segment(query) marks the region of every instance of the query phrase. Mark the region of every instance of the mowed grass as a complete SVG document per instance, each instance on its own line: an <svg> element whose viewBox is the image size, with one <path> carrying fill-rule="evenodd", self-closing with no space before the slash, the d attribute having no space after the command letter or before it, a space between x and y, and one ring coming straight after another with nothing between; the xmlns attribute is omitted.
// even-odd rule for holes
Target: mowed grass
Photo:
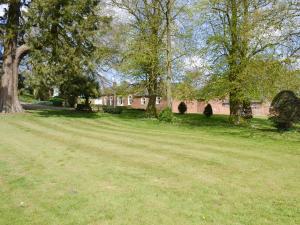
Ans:
<svg viewBox="0 0 300 225"><path fill-rule="evenodd" d="M99 225L114 224L147 225L176 224L180 225L191 224L215 224L220 225L251 224L255 225L270 224L300 224L300 129L281 134L273 130L266 119L256 119L247 127L236 127L228 125L226 117L218 116L208 119L200 115L178 116L177 124L166 124L150 119L144 119L143 115L129 111L121 115L89 114L59 111L32 111L24 114L0 116L0 225Z"/></svg>

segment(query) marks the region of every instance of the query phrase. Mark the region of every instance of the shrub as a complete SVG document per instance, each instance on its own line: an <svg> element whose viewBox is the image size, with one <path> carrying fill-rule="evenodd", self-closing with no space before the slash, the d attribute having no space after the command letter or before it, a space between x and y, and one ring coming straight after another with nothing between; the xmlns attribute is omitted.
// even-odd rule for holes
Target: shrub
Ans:
<svg viewBox="0 0 300 225"><path fill-rule="evenodd" d="M82 104L77 104L76 109L78 111L82 111L91 112L92 110L91 106L90 105Z"/></svg>
<svg viewBox="0 0 300 225"><path fill-rule="evenodd" d="M121 114L123 110L123 107L118 107L108 106L104 106L102 107L103 111L103 112L113 114Z"/></svg>
<svg viewBox="0 0 300 225"><path fill-rule="evenodd" d="M273 122L275 127L279 130L287 130L292 127L293 123L298 122L300 121L300 99L298 99L296 95L291 91L282 91L276 95L271 104L270 111L270 115L269 119Z"/></svg>
<svg viewBox="0 0 300 225"><path fill-rule="evenodd" d="M174 115L171 109L168 107L161 111L158 117L158 120L162 122L166 122L170 123L174 121L175 119Z"/></svg>
<svg viewBox="0 0 300 225"><path fill-rule="evenodd" d="M242 112L241 115L243 119L248 120L252 119L253 117L253 115L250 101L247 101L243 102Z"/></svg>
<svg viewBox="0 0 300 225"><path fill-rule="evenodd" d="M184 114L187 110L187 105L183 102L181 102L178 106L178 110L180 114Z"/></svg>
<svg viewBox="0 0 300 225"><path fill-rule="evenodd" d="M63 106L64 99L57 97L53 97L48 101L52 102L53 106L58 106L59 107Z"/></svg>
<svg viewBox="0 0 300 225"><path fill-rule="evenodd" d="M207 117L211 117L213 114L212 106L209 104L205 107L203 114Z"/></svg>

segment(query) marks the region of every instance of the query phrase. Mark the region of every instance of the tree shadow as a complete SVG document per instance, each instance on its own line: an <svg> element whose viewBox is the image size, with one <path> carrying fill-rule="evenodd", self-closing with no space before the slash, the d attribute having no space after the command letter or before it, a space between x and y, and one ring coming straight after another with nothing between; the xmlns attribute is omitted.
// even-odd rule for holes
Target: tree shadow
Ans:
<svg viewBox="0 0 300 225"><path fill-rule="evenodd" d="M257 137L280 138L282 135L284 133L292 137L297 137L300 132L300 125L295 126L291 132L284 132L280 132L275 128L272 125L270 121L264 118L255 118L251 120L248 124L237 126L230 123L228 115L215 115L209 118L205 117L204 115L198 114L183 114L185 115L176 114L177 121L173 124L176 126L181 126L190 129L198 129L209 130L214 133L219 134L229 135L235 137L239 137L252 138ZM125 108L121 114L112 114L97 112L81 112L74 110L69 109L65 110L63 108L59 110L43 109L26 111L40 117L44 117L79 118L89 119L110 118L118 118L126 120L138 120L151 121L151 119L147 118L144 110L126 109ZM298 138L292 138L296 140Z"/></svg>
<svg viewBox="0 0 300 225"><path fill-rule="evenodd" d="M57 117L74 118L80 118L95 119L103 117L101 115L101 114L94 112L81 112L74 110L54 110L47 109L43 110L32 110L27 112L30 113L31 113L36 115L40 117Z"/></svg>
<svg viewBox="0 0 300 225"><path fill-rule="evenodd" d="M175 114L179 124L184 125L195 127L214 127L231 128L235 127L234 125L229 122L228 116L224 115L215 115L211 117L207 117L201 114L182 114L184 115L179 114Z"/></svg>

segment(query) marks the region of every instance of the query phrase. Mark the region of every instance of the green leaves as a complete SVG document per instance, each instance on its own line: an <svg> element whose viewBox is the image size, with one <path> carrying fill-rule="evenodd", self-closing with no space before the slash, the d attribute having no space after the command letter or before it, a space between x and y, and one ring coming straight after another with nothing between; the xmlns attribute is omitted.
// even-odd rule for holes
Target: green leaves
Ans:
<svg viewBox="0 0 300 225"><path fill-rule="evenodd" d="M51 0L47 1L37 0L32 2L28 11L26 14L28 19L28 40L32 50L30 57L30 61L32 68L33 75L39 80L48 77L51 81L49 85L54 85L58 86L69 80L70 77L79 76L92 77L95 71L97 64L104 58L109 56L110 49L102 44L100 39L107 35L110 30L110 26L111 18L101 14L101 8L98 0Z"/></svg>

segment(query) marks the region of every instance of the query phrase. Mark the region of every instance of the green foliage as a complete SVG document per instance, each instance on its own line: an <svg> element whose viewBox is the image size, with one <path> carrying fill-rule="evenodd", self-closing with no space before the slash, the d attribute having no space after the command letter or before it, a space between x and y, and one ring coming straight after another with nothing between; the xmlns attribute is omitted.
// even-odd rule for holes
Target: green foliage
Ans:
<svg viewBox="0 0 300 225"><path fill-rule="evenodd" d="M204 21L202 24L203 32L200 32L206 40L205 45L206 56L209 61L210 66L207 73L209 78L208 85L204 92L206 99L229 97L231 104L230 110L232 116L239 118L240 114L239 106L247 99L271 99L272 93L284 90L290 86L292 90L299 90L300 86L300 81L299 72L295 71L293 65L283 58L282 53L291 51L282 46L289 46L286 42L290 37L288 33L292 31L291 27L294 22L289 21L291 17L286 17L288 4L271 1L236 1L218 0L216 1L204 1L202 9ZM266 8L266 3L270 6Z"/></svg>
<svg viewBox="0 0 300 225"><path fill-rule="evenodd" d="M204 110L203 114L207 117L211 117L213 114L212 106L209 104L208 103Z"/></svg>
<svg viewBox="0 0 300 225"><path fill-rule="evenodd" d="M167 122L169 123L174 122L175 118L175 117L171 109L170 108L166 108L164 109L160 112L160 113L158 117L158 120L162 122Z"/></svg>
<svg viewBox="0 0 300 225"><path fill-rule="evenodd" d="M125 107L115 106L117 107L109 106L104 106L102 107L103 111L103 112L113 114L120 114L123 112L123 108Z"/></svg>
<svg viewBox="0 0 300 225"><path fill-rule="evenodd" d="M38 102L34 97L33 95L25 92L22 92L19 97L20 101L26 103L34 103Z"/></svg>
<svg viewBox="0 0 300 225"><path fill-rule="evenodd" d="M274 96L281 91L286 90L296 91L300 90L300 70L292 70L292 62L287 60L283 62L264 57L258 57L258 56L254 59L249 61L245 67L244 71L240 75L241 85L245 93L248 98L257 99L267 99L271 101Z"/></svg>
<svg viewBox="0 0 300 225"><path fill-rule="evenodd" d="M199 88L198 84L202 82L203 75L201 72L197 71L195 72L187 72L181 82L175 85L172 91L173 92L175 97L179 99L190 100L194 99L199 97Z"/></svg>
<svg viewBox="0 0 300 225"><path fill-rule="evenodd" d="M144 1L140 0L126 1L121 1L113 0L116 6L126 10L133 17L130 21L130 30L126 34L126 39L124 43L125 48L121 47L122 62L118 68L122 72L129 75L133 79L143 85L143 89L148 91L149 96L159 95L159 81L164 80L165 51L164 44L165 22L163 4L162 0ZM146 111L150 117L157 117L155 100L149 100Z"/></svg>
<svg viewBox="0 0 300 225"><path fill-rule="evenodd" d="M251 102L249 101L244 101L242 107L242 118L246 120L249 120L253 118L252 110L251 106Z"/></svg>
<svg viewBox="0 0 300 225"><path fill-rule="evenodd" d="M48 100L51 102L52 102L53 106L58 106L59 107L63 106L64 99L57 97L53 97Z"/></svg>
<svg viewBox="0 0 300 225"><path fill-rule="evenodd" d="M178 110L180 114L184 114L187 110L187 106L184 102L180 102L180 104L178 106Z"/></svg>
<svg viewBox="0 0 300 225"><path fill-rule="evenodd" d="M270 119L278 130L287 130L292 127L293 123L295 123L300 121L300 99L291 91L282 91L276 95L272 102L270 110Z"/></svg>
<svg viewBox="0 0 300 225"><path fill-rule="evenodd" d="M77 97L81 96L86 99L86 103L88 106L88 102L89 98L91 98L98 97L100 93L99 92L99 85L97 81L93 78L80 75L72 75L74 76L69 76L67 80L64 81L60 87L60 90L63 97L67 100L69 105L72 107L74 106L77 100Z"/></svg>
<svg viewBox="0 0 300 225"><path fill-rule="evenodd" d="M29 62L32 66L31 82L35 88L43 90L61 86L65 88L64 92L69 96L64 96L72 107L75 104L78 92L83 95L87 92L92 96L91 92L95 92L92 87L82 87L91 81L75 84L71 82L77 79L84 79L81 77L94 77L97 70L97 66L109 57L110 47L108 44L104 45L100 40L110 32L111 17L102 14L99 0L55 0L49 1L37 0L31 2L30 6L26 15L28 19L29 37L29 44L31 48L31 52Z"/></svg>

